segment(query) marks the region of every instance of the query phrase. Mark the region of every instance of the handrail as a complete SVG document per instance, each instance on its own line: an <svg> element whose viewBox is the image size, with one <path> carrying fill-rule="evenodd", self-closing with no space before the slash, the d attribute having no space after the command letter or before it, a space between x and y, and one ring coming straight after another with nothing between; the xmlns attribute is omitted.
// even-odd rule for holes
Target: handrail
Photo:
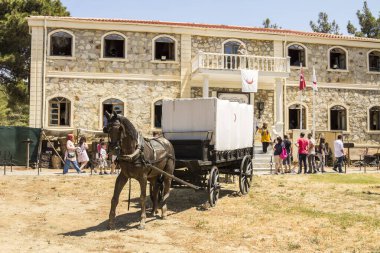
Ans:
<svg viewBox="0 0 380 253"><path fill-rule="evenodd" d="M256 70L266 72L273 72L290 73L290 57L279 57L265 56L247 55L231 54L213 53L199 52L192 60L192 71L194 72L200 69L221 70L238 70L245 69Z"/></svg>

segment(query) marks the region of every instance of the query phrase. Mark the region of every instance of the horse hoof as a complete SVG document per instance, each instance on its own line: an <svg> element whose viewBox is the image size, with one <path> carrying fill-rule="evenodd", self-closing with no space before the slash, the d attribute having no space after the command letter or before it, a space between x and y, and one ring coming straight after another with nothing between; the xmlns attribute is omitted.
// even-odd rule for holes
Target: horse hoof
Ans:
<svg viewBox="0 0 380 253"><path fill-rule="evenodd" d="M145 225L141 225L141 223L138 227L139 230L144 230L145 229Z"/></svg>

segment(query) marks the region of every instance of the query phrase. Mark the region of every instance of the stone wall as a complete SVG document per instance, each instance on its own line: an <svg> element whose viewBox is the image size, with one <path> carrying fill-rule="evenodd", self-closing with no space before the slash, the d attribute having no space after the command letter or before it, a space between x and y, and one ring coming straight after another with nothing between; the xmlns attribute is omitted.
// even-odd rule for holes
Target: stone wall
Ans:
<svg viewBox="0 0 380 253"><path fill-rule="evenodd" d="M368 109L373 106L380 105L380 91L366 90L333 89L327 89L319 88L316 98L316 131L325 131L329 129L328 115L330 107L337 104L345 105L348 113L348 123L349 139L356 143L380 143L380 134L368 134ZM303 102L308 106L307 119L308 130L312 128L312 91L307 91L304 96ZM294 87L287 87L286 104L286 111L289 104L294 102L298 102L298 88Z"/></svg>
<svg viewBox="0 0 380 253"><path fill-rule="evenodd" d="M177 40L177 56L176 63L161 63L152 62L152 39L160 34L153 33L133 32L119 32L127 37L126 59L106 60L101 60L101 37L109 31L95 30L69 30L75 34L75 58L71 60L63 59L47 59L47 69L51 71L80 72L103 73L143 74L164 75L180 75L180 54L181 50L180 35L169 34Z"/></svg>
<svg viewBox="0 0 380 253"><path fill-rule="evenodd" d="M217 53L223 53L223 42L232 38L223 37L225 38L219 37L192 36L192 58L201 50L204 52ZM246 44L247 50L249 55L270 56L274 55L274 49L273 41L250 40L246 39L241 39L242 42Z"/></svg>
<svg viewBox="0 0 380 253"><path fill-rule="evenodd" d="M99 118L102 108L101 103L107 98L115 97L120 99L126 103L126 110L125 114L138 129L146 134L150 132L151 128L151 114L152 102L161 98L175 98L179 97L180 82L156 82L136 81L114 80L95 80L73 79L47 78L46 87L46 98L53 96L59 96L63 95L69 98L74 105L73 118L73 127L77 128L94 129L99 129Z"/></svg>
<svg viewBox="0 0 380 253"><path fill-rule="evenodd" d="M270 128L274 125L274 91L272 90L267 90L259 89L257 93L255 93L255 116L258 120L257 122L260 127L263 123L267 123ZM264 102L264 109L260 119L258 119L259 113L256 104L256 103L260 101Z"/></svg>
<svg viewBox="0 0 380 253"><path fill-rule="evenodd" d="M261 90L259 89L257 93L254 94L254 103L255 101L254 108L254 115L257 120L258 125L262 126L262 123L266 122L271 127L274 123L274 91L272 90ZM242 89L226 88L218 88L210 87L209 90L209 97L211 97L213 91L218 92L235 92L240 93ZM203 96L202 88L198 87L192 87L191 90L191 97L194 98L199 98ZM260 119L258 117L259 115L258 110L256 104L260 99L262 101L266 104L264 104L264 109Z"/></svg>
<svg viewBox="0 0 380 253"><path fill-rule="evenodd" d="M329 64L328 61L328 50L334 46L329 45L313 44L306 43L303 45L307 47L307 65L304 69L305 77L306 81L311 81L312 69L314 64L318 82L332 83L353 84L380 85L380 75L376 74L368 74L367 54L371 49L366 48L344 47L348 52L348 72L328 71ZM299 81L299 69L292 69L289 81Z"/></svg>

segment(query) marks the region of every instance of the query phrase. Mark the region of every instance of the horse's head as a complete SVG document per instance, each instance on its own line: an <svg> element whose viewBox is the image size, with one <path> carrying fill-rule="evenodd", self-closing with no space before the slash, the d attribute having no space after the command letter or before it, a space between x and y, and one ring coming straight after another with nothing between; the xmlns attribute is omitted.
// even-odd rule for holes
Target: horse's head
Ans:
<svg viewBox="0 0 380 253"><path fill-rule="evenodd" d="M123 129L117 114L115 112L111 114L107 112L105 113L107 120L107 125L104 126L103 131L103 132L108 134L109 140L109 149L111 153L116 153L121 150L120 149L120 145L122 137L122 133Z"/></svg>
<svg viewBox="0 0 380 253"><path fill-rule="evenodd" d="M125 125L127 122L133 126L127 119L123 117L118 115L114 111L111 115L106 111L107 125L103 128L103 132L108 134L109 140L109 152L116 155L123 151L124 154L128 154L134 152L136 144L136 140L134 132L130 129L129 125Z"/></svg>

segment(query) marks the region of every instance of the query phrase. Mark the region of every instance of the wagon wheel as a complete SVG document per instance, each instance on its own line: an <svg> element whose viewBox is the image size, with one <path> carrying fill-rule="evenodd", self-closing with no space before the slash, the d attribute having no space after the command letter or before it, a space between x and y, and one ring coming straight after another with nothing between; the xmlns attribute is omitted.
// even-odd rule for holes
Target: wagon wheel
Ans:
<svg viewBox="0 0 380 253"><path fill-rule="evenodd" d="M217 201L218 201L220 189L219 180L219 172L217 167L215 165L211 170L208 181L208 193L210 206L213 207L215 206Z"/></svg>
<svg viewBox="0 0 380 253"><path fill-rule="evenodd" d="M248 193L250 188L253 174L253 170L252 161L250 157L249 156L245 156L242 161L240 169L239 182L239 184L240 192L244 195Z"/></svg>

